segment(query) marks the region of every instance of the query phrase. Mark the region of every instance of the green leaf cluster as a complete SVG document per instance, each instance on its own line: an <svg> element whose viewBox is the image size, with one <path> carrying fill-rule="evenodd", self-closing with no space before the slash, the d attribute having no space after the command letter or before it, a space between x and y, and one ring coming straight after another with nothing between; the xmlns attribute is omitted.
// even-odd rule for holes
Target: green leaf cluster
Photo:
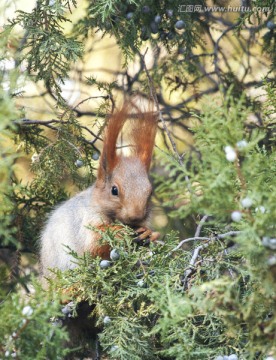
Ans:
<svg viewBox="0 0 276 360"><path fill-rule="evenodd" d="M59 323L49 320L58 315L60 307L59 300L54 294L46 293L35 280L32 295L23 297L20 292L11 294L4 299L0 305L0 350L1 358L11 359L15 357L28 360L39 359L63 359L65 355L70 351L64 346L68 338L66 331Z"/></svg>
<svg viewBox="0 0 276 360"><path fill-rule="evenodd" d="M27 71L35 77L35 81L43 80L47 88L52 89L57 97L61 104L63 104L60 85L64 82L64 78L66 78L70 69L70 64L78 59L82 54L82 44L75 39L65 34L64 28L64 23L69 21L65 15L65 11L69 9L71 5L76 6L75 0L71 1L55 1L39 0L31 12L17 11L17 17L11 21L10 27L20 24L25 29L25 37L22 42L22 57L18 59L20 61L27 60ZM27 52L24 52L25 48Z"/></svg>

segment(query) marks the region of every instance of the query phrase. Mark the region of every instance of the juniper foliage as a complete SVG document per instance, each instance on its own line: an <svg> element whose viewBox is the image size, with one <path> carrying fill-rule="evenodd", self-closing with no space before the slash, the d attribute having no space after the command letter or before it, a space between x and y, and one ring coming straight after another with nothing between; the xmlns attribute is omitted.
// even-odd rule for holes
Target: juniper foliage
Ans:
<svg viewBox="0 0 276 360"><path fill-rule="evenodd" d="M65 345L66 340L68 340L68 336L66 332L62 327L60 323L49 320L60 314L60 306L59 299L53 294L46 294L37 283L35 286L35 296L25 300L20 292L11 294L7 296L0 306L0 333L1 337L0 344L1 352L3 357L8 359L17 358L29 360L34 359L63 359L65 355L70 352Z"/></svg>
<svg viewBox="0 0 276 360"><path fill-rule="evenodd" d="M201 248L198 263L186 284L187 290L184 300L183 308L189 305L193 310L178 316L169 316L181 301L179 295L169 292L166 309L157 326L168 346L164 353L179 358L201 358L206 350L214 350L212 355L236 353L243 359L262 358L275 348L275 314L274 310L275 292L275 249L274 242L275 224L273 219L275 215L275 152L269 152L264 144L269 126L274 120L266 117L266 127L250 131L247 116L249 109L244 106L244 99L233 99L230 92L221 106L206 104L201 123L194 128L196 149L200 153L185 157L184 164L180 166L176 159L166 154L160 154L168 172L167 178L156 180L160 183L157 191L166 205L173 209L170 214L185 219L190 214L202 213L210 217L202 233L208 240L206 249ZM234 239L218 236L226 230L237 231ZM230 146L234 149L235 159L227 160L226 146ZM201 352L195 339L203 339L204 345ZM186 192L183 188L187 174L189 178ZM182 348L187 348L187 355L183 355ZM156 295L155 302L161 299ZM172 309L169 300L175 305ZM234 212L240 215L236 219ZM261 351L262 343L266 344Z"/></svg>
<svg viewBox="0 0 276 360"><path fill-rule="evenodd" d="M58 100L62 102L61 93L60 84L67 75L70 69L70 61L74 62L81 56L82 50L81 43L72 38L64 34L63 23L69 21L64 15L65 11L76 5L76 0L69 1L57 1L53 2L45 1L38 1L32 12L27 12L18 10L16 18L12 20L10 25L6 31L10 31L17 25L21 25L25 31L25 36L21 44L20 49L25 55L22 59L19 55L17 61L20 62L27 59L27 71L31 74L35 76L35 81L43 80L46 86L54 91L54 95L56 95ZM22 50L27 49L27 53Z"/></svg>

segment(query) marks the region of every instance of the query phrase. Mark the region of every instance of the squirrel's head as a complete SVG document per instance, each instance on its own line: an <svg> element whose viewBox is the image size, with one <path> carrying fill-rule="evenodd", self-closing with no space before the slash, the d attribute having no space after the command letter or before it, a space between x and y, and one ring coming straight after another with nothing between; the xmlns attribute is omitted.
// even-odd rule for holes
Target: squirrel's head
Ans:
<svg viewBox="0 0 276 360"><path fill-rule="evenodd" d="M129 140L131 152L131 156L120 155L116 149L117 139L125 122L129 116L129 106L125 105L122 109L111 116L105 133L103 149L100 160L100 164L95 189L103 217L107 218L111 221L119 220L123 223L132 227L139 227L145 225L150 213L150 202L152 187L148 175L157 127L157 121L156 116L153 112L139 113L138 117L131 121L131 131Z"/></svg>

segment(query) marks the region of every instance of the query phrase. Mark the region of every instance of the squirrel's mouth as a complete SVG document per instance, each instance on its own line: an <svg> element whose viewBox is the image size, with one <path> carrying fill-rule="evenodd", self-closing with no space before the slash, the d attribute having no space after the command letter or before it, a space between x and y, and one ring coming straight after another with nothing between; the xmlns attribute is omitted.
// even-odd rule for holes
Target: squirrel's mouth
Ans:
<svg viewBox="0 0 276 360"><path fill-rule="evenodd" d="M145 221L147 220L147 216L146 215L142 218L137 218L132 220L122 221L124 224L134 229L135 231L135 229L145 225Z"/></svg>
<svg viewBox="0 0 276 360"><path fill-rule="evenodd" d="M122 217L119 215L114 211L109 209L109 210L105 212L105 216L112 222L118 221L125 225L130 227L134 229L145 225L145 221L147 220L149 215L147 211L143 217L129 218L131 217Z"/></svg>

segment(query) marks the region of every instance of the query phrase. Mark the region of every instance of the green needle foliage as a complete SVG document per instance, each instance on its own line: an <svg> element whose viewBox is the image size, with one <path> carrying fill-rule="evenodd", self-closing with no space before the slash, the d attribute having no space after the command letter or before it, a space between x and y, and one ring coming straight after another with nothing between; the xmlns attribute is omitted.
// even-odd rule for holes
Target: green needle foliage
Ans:
<svg viewBox="0 0 276 360"><path fill-rule="evenodd" d="M25 30L25 37L22 43L21 50L27 49L27 53L25 53L24 58L19 58L19 61L27 60L28 64L27 71L35 76L35 81L43 80L46 86L53 90L59 101L62 102L60 85L70 69L70 62L74 62L82 55L82 47L81 43L65 35L63 28L63 23L69 21L64 15L65 11L76 5L76 1L56 1L40 0L31 12L18 11L17 17L12 21L8 31L16 25L21 25Z"/></svg>
<svg viewBox="0 0 276 360"><path fill-rule="evenodd" d="M169 176L163 179L157 178L159 185L157 190L165 204L173 209L170 214L185 219L190 214L209 214L210 220L204 231L206 237L214 236L216 240L210 244L200 261L200 265L192 276L188 286L188 303L193 310L193 316L190 311L187 317L183 311L181 322L178 316L160 318L158 328L163 334L163 338L170 348L163 353L181 358L202 359L204 352L215 346L216 354L228 354L231 349L239 352L241 358L250 359L261 358L271 351L275 351L275 331L276 327L275 308L275 224L274 219L276 215L275 200L275 151L268 152L265 145L268 127L272 120L267 119L267 127L250 131L246 108L243 99L234 100L229 94L221 106L213 105L206 105L200 124L195 129L195 142L197 151L191 159L187 156L184 165L180 165L173 157L161 154ZM178 336L180 329L186 333L187 326L193 339L201 338L206 342L201 354L198 343L194 350L192 341L188 341L187 355L181 354L180 349L187 348L183 339L188 336ZM234 240L219 241L215 234L227 230L238 230ZM229 160L225 146L232 146L234 157ZM172 303L181 303L180 296L170 293L173 299ZM167 301L166 314L174 310ZM189 178L185 182L185 174ZM191 320L189 327L186 323Z"/></svg>
<svg viewBox="0 0 276 360"><path fill-rule="evenodd" d="M53 294L46 294L37 283L35 286L35 295L24 299L20 292L8 296L0 305L0 345L1 357L8 359L17 358L29 360L34 359L63 359L65 355L70 351L64 346L65 342L68 338L66 331L59 323L49 320L59 314L60 308L59 299Z"/></svg>
<svg viewBox="0 0 276 360"><path fill-rule="evenodd" d="M12 214L14 205L11 198L12 194L15 189L12 183L11 179L14 169L14 163L17 156L13 151L12 147L7 147L8 141L12 134L10 127L15 128L10 126L11 120L16 116L18 116L18 112L6 91L0 86L0 205L0 219L1 223L0 232L1 242L6 245L16 242L13 236L15 232L15 229L12 225ZM11 79L14 75L12 74L10 79L4 79L7 81L13 81ZM4 81L2 77L2 84Z"/></svg>
<svg viewBox="0 0 276 360"><path fill-rule="evenodd" d="M155 336L151 336L149 332L156 322L159 311L152 300L152 292L162 284L169 275L176 288L180 286L179 275L185 265L186 256L175 256L173 262L170 252L177 244L177 237L173 234L166 236L164 245L151 245L147 247L138 246L133 244L133 232L124 226L123 230L103 233L103 241L119 254L119 259L108 262L108 266L99 258L93 258L87 254L85 257L77 257L77 254L71 253L76 259L77 268L63 272L55 272L56 280L49 280L55 291L60 291L61 295L65 295L76 304L82 301L88 301L94 308L91 315L95 318L98 327L104 329L100 334L100 342L103 350L107 352L111 358L130 359L152 359L156 351L154 341Z"/></svg>

